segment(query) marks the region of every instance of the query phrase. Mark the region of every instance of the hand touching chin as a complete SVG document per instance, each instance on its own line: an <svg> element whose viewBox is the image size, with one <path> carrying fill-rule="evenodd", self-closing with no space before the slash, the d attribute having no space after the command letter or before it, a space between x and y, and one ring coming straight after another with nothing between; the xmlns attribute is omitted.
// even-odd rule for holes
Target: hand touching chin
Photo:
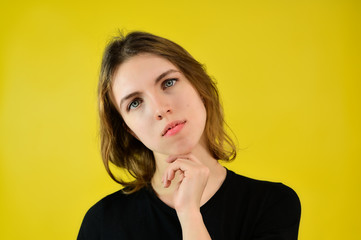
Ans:
<svg viewBox="0 0 361 240"><path fill-rule="evenodd" d="M208 179L210 170L196 157L192 154L186 154L184 155L177 155L169 156L166 160L169 164L163 175L162 179L163 185L166 189L170 186L172 182L175 178L176 173L179 173L179 179L177 185L173 194L173 201L174 207L178 214L185 214L196 211L196 212L200 211L200 204L203 192L207 184Z"/></svg>

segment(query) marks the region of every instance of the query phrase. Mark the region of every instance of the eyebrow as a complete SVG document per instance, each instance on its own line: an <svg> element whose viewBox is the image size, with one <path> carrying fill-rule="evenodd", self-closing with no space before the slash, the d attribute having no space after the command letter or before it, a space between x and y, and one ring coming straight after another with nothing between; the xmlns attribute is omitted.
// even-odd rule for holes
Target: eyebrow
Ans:
<svg viewBox="0 0 361 240"><path fill-rule="evenodd" d="M158 85L156 84L161 80L167 75L173 72L180 72L174 69L170 69L166 71L159 75L155 80L155 81L154 85ZM135 96L140 94L140 92L138 91L134 92L133 92L127 95L121 99L120 104L119 106L121 107L124 102L129 99Z"/></svg>

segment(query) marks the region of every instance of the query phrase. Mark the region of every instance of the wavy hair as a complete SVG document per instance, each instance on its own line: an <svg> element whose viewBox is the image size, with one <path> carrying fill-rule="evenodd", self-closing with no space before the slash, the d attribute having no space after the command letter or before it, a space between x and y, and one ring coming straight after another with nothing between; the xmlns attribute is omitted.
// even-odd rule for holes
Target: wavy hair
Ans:
<svg viewBox="0 0 361 240"><path fill-rule="evenodd" d="M236 148L234 143L224 129L225 125L222 106L221 107L218 91L214 81L208 75L203 66L190 55L187 51L177 44L169 40L149 33L141 32L132 32L126 35L120 34L112 39L105 49L101 65L98 88L98 95L100 127L101 153L104 165L111 178L125 187L123 190L127 193L131 193L136 191L150 183L155 171L155 161L153 153L129 132L125 123L113 102L112 87L112 80L115 70L126 60L140 53L148 53L160 56L168 60L178 68L196 89L202 98L204 102L207 114L207 118L205 128L205 135L208 148L213 157L218 160L230 161L236 158ZM115 177L110 168L110 163L123 169L127 170L134 179L129 181L119 177Z"/></svg>

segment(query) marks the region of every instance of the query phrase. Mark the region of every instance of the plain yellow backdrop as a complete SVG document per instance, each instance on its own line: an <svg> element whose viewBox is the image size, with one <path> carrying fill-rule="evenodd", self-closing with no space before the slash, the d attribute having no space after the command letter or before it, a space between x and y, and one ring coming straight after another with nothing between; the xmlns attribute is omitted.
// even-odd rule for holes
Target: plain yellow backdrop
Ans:
<svg viewBox="0 0 361 240"><path fill-rule="evenodd" d="M120 29L126 31L143 30L169 38L184 47L197 59L206 65L208 73L217 80L229 125L238 139L240 149L236 161L226 166L238 173L254 178L281 182L292 187L298 194L302 203L302 213L299 240L344 239L352 240L361 239L361 153L360 149L361 137L361 8L360 1L343 0L335 1L274 1L270 0L250 1L101 1L95 4L88 1L26 1L0 2L0 214L0 239L75 239L85 212L98 200L121 188L106 175L99 153L99 147L96 93L97 79L102 52L107 41Z"/></svg>

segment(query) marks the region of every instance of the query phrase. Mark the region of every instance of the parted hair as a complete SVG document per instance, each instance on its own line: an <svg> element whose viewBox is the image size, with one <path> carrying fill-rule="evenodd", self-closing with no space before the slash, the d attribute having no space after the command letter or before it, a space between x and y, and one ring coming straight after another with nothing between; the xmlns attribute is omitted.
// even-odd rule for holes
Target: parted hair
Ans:
<svg viewBox="0 0 361 240"><path fill-rule="evenodd" d="M217 160L230 161L236 157L236 148L234 143L224 129L225 125L222 106L221 107L218 91L214 81L209 76L202 65L191 56L187 51L177 44L167 39L145 32L132 32L126 35L120 33L109 42L104 52L101 65L98 88L98 97L100 124L101 153L104 165L111 178L125 187L123 190L127 193L131 193L136 191L150 183L155 171L155 161L153 152L149 149L140 141L131 134L116 107L113 100L112 85L113 76L117 68L125 61L132 57L142 53L148 53L160 56L168 60L177 67L196 89L203 100L207 114L207 118L204 132L205 134L207 145L212 156ZM110 163L123 169L127 170L134 180L125 180L125 178L115 176L110 169Z"/></svg>

